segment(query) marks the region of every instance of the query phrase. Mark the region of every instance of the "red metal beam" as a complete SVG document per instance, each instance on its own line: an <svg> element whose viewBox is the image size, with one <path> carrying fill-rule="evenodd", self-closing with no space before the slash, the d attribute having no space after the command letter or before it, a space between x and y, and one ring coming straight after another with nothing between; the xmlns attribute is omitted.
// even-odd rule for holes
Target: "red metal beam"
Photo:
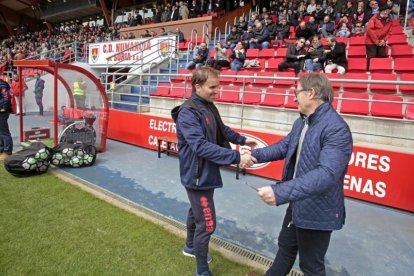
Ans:
<svg viewBox="0 0 414 276"><path fill-rule="evenodd" d="M101 0L99 1L103 12L103 14L105 18L105 20L107 24L107 26L111 26L112 24L109 13L108 9L106 5L105 0Z"/></svg>

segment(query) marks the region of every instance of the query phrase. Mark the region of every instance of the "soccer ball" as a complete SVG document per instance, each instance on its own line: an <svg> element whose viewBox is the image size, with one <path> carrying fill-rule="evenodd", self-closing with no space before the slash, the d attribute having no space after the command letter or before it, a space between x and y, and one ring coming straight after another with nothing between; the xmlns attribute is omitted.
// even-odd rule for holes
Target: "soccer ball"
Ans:
<svg viewBox="0 0 414 276"><path fill-rule="evenodd" d="M36 169L39 172L46 172L48 170L49 166L50 163L47 161L38 161Z"/></svg>
<svg viewBox="0 0 414 276"><path fill-rule="evenodd" d="M70 165L73 167L79 167L83 165L83 159L80 158L76 156L73 156L70 160Z"/></svg>
<svg viewBox="0 0 414 276"><path fill-rule="evenodd" d="M55 153L52 157L51 161L53 165L58 166L63 165L65 162L65 157L60 153Z"/></svg>
<svg viewBox="0 0 414 276"><path fill-rule="evenodd" d="M93 155L86 153L83 156L83 161L84 165L88 165L92 164L93 160Z"/></svg>
<svg viewBox="0 0 414 276"><path fill-rule="evenodd" d="M50 157L50 151L48 149L44 148L42 149L41 149L35 154L35 158L38 160L48 160Z"/></svg>
<svg viewBox="0 0 414 276"><path fill-rule="evenodd" d="M85 151L83 149L80 149L76 150L76 156L80 157L81 158L85 155Z"/></svg>
<svg viewBox="0 0 414 276"><path fill-rule="evenodd" d="M33 157L29 157L24 160L23 159L22 166L25 170L32 170L36 169L37 165L36 165L38 161L34 158Z"/></svg>
<svg viewBox="0 0 414 276"><path fill-rule="evenodd" d="M64 148L62 151L62 153L64 156L69 158L69 159L74 156L75 153L73 148Z"/></svg>

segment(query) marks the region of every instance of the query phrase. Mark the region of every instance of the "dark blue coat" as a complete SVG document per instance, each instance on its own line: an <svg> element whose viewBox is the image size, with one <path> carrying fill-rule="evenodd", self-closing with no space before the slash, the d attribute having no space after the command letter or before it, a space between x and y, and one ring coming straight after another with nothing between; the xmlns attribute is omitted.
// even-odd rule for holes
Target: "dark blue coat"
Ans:
<svg viewBox="0 0 414 276"><path fill-rule="evenodd" d="M172 114L176 122L178 144L181 184L188 188L199 190L203 190L222 187L222 181L219 168L222 165L236 164L240 163L240 154L238 151L222 147L216 144L216 133L210 124L215 124L211 111L207 107L209 103L204 100L193 92L191 98L200 110L196 110L188 105L182 105L176 114ZM230 142L237 144L244 144L246 138L235 132L225 125L224 130Z"/></svg>
<svg viewBox="0 0 414 276"><path fill-rule="evenodd" d="M323 230L339 230L345 222L345 212L343 186L344 176L347 171L348 164L352 151L353 144L351 132L347 124L328 103L323 103L308 119L309 127L304 139L295 178L293 178L296 156L296 151L304 122L303 118L297 119L294 124L290 133L282 140L267 147L253 150L252 153L260 163L285 159L282 182L272 185L276 198L277 205L292 203L293 224L298 227L306 229Z"/></svg>

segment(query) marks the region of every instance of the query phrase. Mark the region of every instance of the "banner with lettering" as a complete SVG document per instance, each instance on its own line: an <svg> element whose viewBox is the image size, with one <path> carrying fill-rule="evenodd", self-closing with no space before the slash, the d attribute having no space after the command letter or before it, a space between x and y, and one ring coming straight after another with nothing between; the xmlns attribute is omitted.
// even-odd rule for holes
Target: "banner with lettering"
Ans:
<svg viewBox="0 0 414 276"><path fill-rule="evenodd" d="M401 152L387 151L380 149L355 146L349 164L349 168L344 181L344 191L346 196L414 212L414 181L409 172L414 162L414 155ZM170 118L166 118L142 114L125 112L117 110L110 110L108 137L109 138L156 150L158 143L157 138L165 136L176 137L176 126ZM283 161L278 161L262 164L257 164L247 170L248 173L272 179L280 179L283 167ZM264 147L280 140L284 136L260 132L234 129L244 135L256 139L259 147ZM172 149L176 151L176 145L171 145ZM242 149L243 147L232 145L237 149Z"/></svg>
<svg viewBox="0 0 414 276"><path fill-rule="evenodd" d="M88 63L92 66L121 65L129 65L134 62L138 65L143 64L149 64L153 62L160 62L171 55L170 54L174 52L176 48L176 36L163 36L151 39L141 39L123 40L89 44L89 58Z"/></svg>

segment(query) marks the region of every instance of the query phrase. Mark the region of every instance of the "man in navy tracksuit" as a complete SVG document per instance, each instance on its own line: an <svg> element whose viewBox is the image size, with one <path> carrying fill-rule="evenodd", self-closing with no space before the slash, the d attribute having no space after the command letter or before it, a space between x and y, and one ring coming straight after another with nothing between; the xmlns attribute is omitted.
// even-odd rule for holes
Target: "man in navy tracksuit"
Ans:
<svg viewBox="0 0 414 276"><path fill-rule="evenodd" d="M348 125L332 107L333 93L329 81L325 75L313 73L300 77L295 95L301 117L295 121L291 131L284 139L267 147L253 150L252 154L260 163L285 159L282 181L271 186L260 188L258 194L269 205L280 205L289 203L278 239L278 252L271 268L267 271L266 276L284 276L288 274L294 263L299 252L300 267L306 276L311 275L325 275L324 258L328 248L332 231L341 229L345 220L345 214L343 184L353 146L352 136Z"/></svg>
<svg viewBox="0 0 414 276"><path fill-rule="evenodd" d="M239 164L243 166L251 166L256 160L250 156L250 151L241 154L236 150L231 149L229 142L254 147L256 142L235 132L223 124L217 109L213 103L218 92L219 78L219 72L211 68L204 67L196 70L192 78L192 84L193 92L191 98L185 103L171 112L177 128L180 170L181 181L187 192L191 207L188 212L187 221L187 238L183 251L183 255L195 257L197 265L196 276L211 276L212 274L208 267L211 258L208 254L208 246L210 238L216 227L216 216L213 198L215 188L221 188L223 184L219 169L220 165Z"/></svg>
<svg viewBox="0 0 414 276"><path fill-rule="evenodd" d="M12 111L11 100L10 87L8 83L0 79L0 161L5 159L12 154L13 148L13 142L11 134L9 128L8 121L10 114L13 110Z"/></svg>

